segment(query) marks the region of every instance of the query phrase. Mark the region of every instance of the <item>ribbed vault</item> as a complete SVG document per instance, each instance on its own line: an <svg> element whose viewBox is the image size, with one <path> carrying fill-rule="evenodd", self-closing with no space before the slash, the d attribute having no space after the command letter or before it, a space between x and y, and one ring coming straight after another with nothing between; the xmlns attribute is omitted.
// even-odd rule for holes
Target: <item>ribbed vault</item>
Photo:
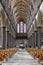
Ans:
<svg viewBox="0 0 43 65"><path fill-rule="evenodd" d="M10 6L14 17L14 19L17 23L19 20L28 21L26 20L28 16L28 18L29 18L31 10L30 9L32 2L29 0L9 0L9 8Z"/></svg>
<svg viewBox="0 0 43 65"><path fill-rule="evenodd" d="M27 30L29 31L30 28L34 18L41 4L42 0L1 0L2 5L4 8L4 9L6 12L9 18L12 25L15 30L16 28L17 21L18 22L22 21L21 20L27 24Z"/></svg>

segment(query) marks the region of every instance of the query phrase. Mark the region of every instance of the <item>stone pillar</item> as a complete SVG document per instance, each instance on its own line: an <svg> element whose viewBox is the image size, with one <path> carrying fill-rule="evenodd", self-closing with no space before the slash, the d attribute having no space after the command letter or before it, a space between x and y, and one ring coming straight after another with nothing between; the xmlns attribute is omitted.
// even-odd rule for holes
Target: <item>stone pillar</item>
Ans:
<svg viewBox="0 0 43 65"><path fill-rule="evenodd" d="M41 26L42 18L42 14L39 10L38 15L37 24L38 36L38 47L40 50L41 46Z"/></svg>
<svg viewBox="0 0 43 65"><path fill-rule="evenodd" d="M30 41L28 37L28 43L27 41L28 44L28 48L29 46L29 41Z"/></svg>
<svg viewBox="0 0 43 65"><path fill-rule="evenodd" d="M13 40L14 44L14 47L16 47L16 41L15 36Z"/></svg>
<svg viewBox="0 0 43 65"><path fill-rule="evenodd" d="M29 38L29 45L31 48L31 35Z"/></svg>
<svg viewBox="0 0 43 65"><path fill-rule="evenodd" d="M32 44L31 46L31 41L32 39L30 35L28 42L29 40L28 45L31 49Z"/></svg>
<svg viewBox="0 0 43 65"><path fill-rule="evenodd" d="M35 37L33 32L32 34L32 45L34 49L35 47Z"/></svg>
<svg viewBox="0 0 43 65"><path fill-rule="evenodd" d="M34 23L34 45L36 49L37 41L37 20L35 18Z"/></svg>
<svg viewBox="0 0 43 65"><path fill-rule="evenodd" d="M6 50L8 48L9 40L10 39L9 36L9 31L6 31Z"/></svg>
<svg viewBox="0 0 43 65"><path fill-rule="evenodd" d="M40 50L41 46L41 27L38 27L38 47Z"/></svg>
<svg viewBox="0 0 43 65"><path fill-rule="evenodd" d="M10 41L11 41L10 44L10 48L12 48L12 35L10 33L10 38L11 36Z"/></svg>
<svg viewBox="0 0 43 65"><path fill-rule="evenodd" d="M12 47L11 46L11 33L9 31L9 43L7 45L8 48Z"/></svg>
<svg viewBox="0 0 43 65"><path fill-rule="evenodd" d="M16 41L14 37L13 36L12 42L14 48L15 46L15 41Z"/></svg>
<svg viewBox="0 0 43 65"><path fill-rule="evenodd" d="M29 38L29 47L32 47L33 45L33 41L32 34Z"/></svg>
<svg viewBox="0 0 43 65"><path fill-rule="evenodd" d="M2 34L3 40L2 41L3 45L3 49L6 49L6 27L2 27Z"/></svg>
<svg viewBox="0 0 43 65"><path fill-rule="evenodd" d="M37 39L38 35L37 37L37 31L34 31L35 39L34 38L35 42L34 44L35 46L36 49L37 41L38 37Z"/></svg>
<svg viewBox="0 0 43 65"><path fill-rule="evenodd" d="M13 35L11 35L11 40L12 44L11 42L12 47L11 45L12 49L13 47Z"/></svg>

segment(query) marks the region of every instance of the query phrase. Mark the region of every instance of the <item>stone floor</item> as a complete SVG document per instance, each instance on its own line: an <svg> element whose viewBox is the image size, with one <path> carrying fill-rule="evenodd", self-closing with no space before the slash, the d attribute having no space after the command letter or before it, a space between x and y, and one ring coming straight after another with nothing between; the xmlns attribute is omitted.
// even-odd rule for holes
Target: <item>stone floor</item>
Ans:
<svg viewBox="0 0 43 65"><path fill-rule="evenodd" d="M12 55L13 56L9 58L5 61L4 61L2 65L40 65L42 64L38 63L38 61L31 56L25 49L19 49L16 53Z"/></svg>

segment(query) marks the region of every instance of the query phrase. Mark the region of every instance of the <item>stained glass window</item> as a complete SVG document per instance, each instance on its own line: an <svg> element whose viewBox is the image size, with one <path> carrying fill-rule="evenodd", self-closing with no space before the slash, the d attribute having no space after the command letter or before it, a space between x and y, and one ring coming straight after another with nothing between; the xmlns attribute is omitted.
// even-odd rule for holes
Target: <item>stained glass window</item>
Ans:
<svg viewBox="0 0 43 65"><path fill-rule="evenodd" d="M26 24L21 21L21 22L17 24L17 33L26 33Z"/></svg>
<svg viewBox="0 0 43 65"><path fill-rule="evenodd" d="M20 22L20 33L23 33L23 22Z"/></svg>
<svg viewBox="0 0 43 65"><path fill-rule="evenodd" d="M26 24L24 24L24 33L26 33Z"/></svg>
<svg viewBox="0 0 43 65"><path fill-rule="evenodd" d="M19 33L19 24L17 24L17 33Z"/></svg>

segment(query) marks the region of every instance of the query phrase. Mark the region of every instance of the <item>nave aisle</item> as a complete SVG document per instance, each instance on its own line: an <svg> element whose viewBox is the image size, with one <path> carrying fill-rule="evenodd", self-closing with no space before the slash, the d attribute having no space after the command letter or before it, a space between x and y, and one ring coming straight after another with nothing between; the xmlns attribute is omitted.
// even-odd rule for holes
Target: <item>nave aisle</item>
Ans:
<svg viewBox="0 0 43 65"><path fill-rule="evenodd" d="M25 49L18 49L18 51L12 55L13 56L9 58L5 61L4 61L2 65L40 65L42 64L38 63L38 61L31 56Z"/></svg>

